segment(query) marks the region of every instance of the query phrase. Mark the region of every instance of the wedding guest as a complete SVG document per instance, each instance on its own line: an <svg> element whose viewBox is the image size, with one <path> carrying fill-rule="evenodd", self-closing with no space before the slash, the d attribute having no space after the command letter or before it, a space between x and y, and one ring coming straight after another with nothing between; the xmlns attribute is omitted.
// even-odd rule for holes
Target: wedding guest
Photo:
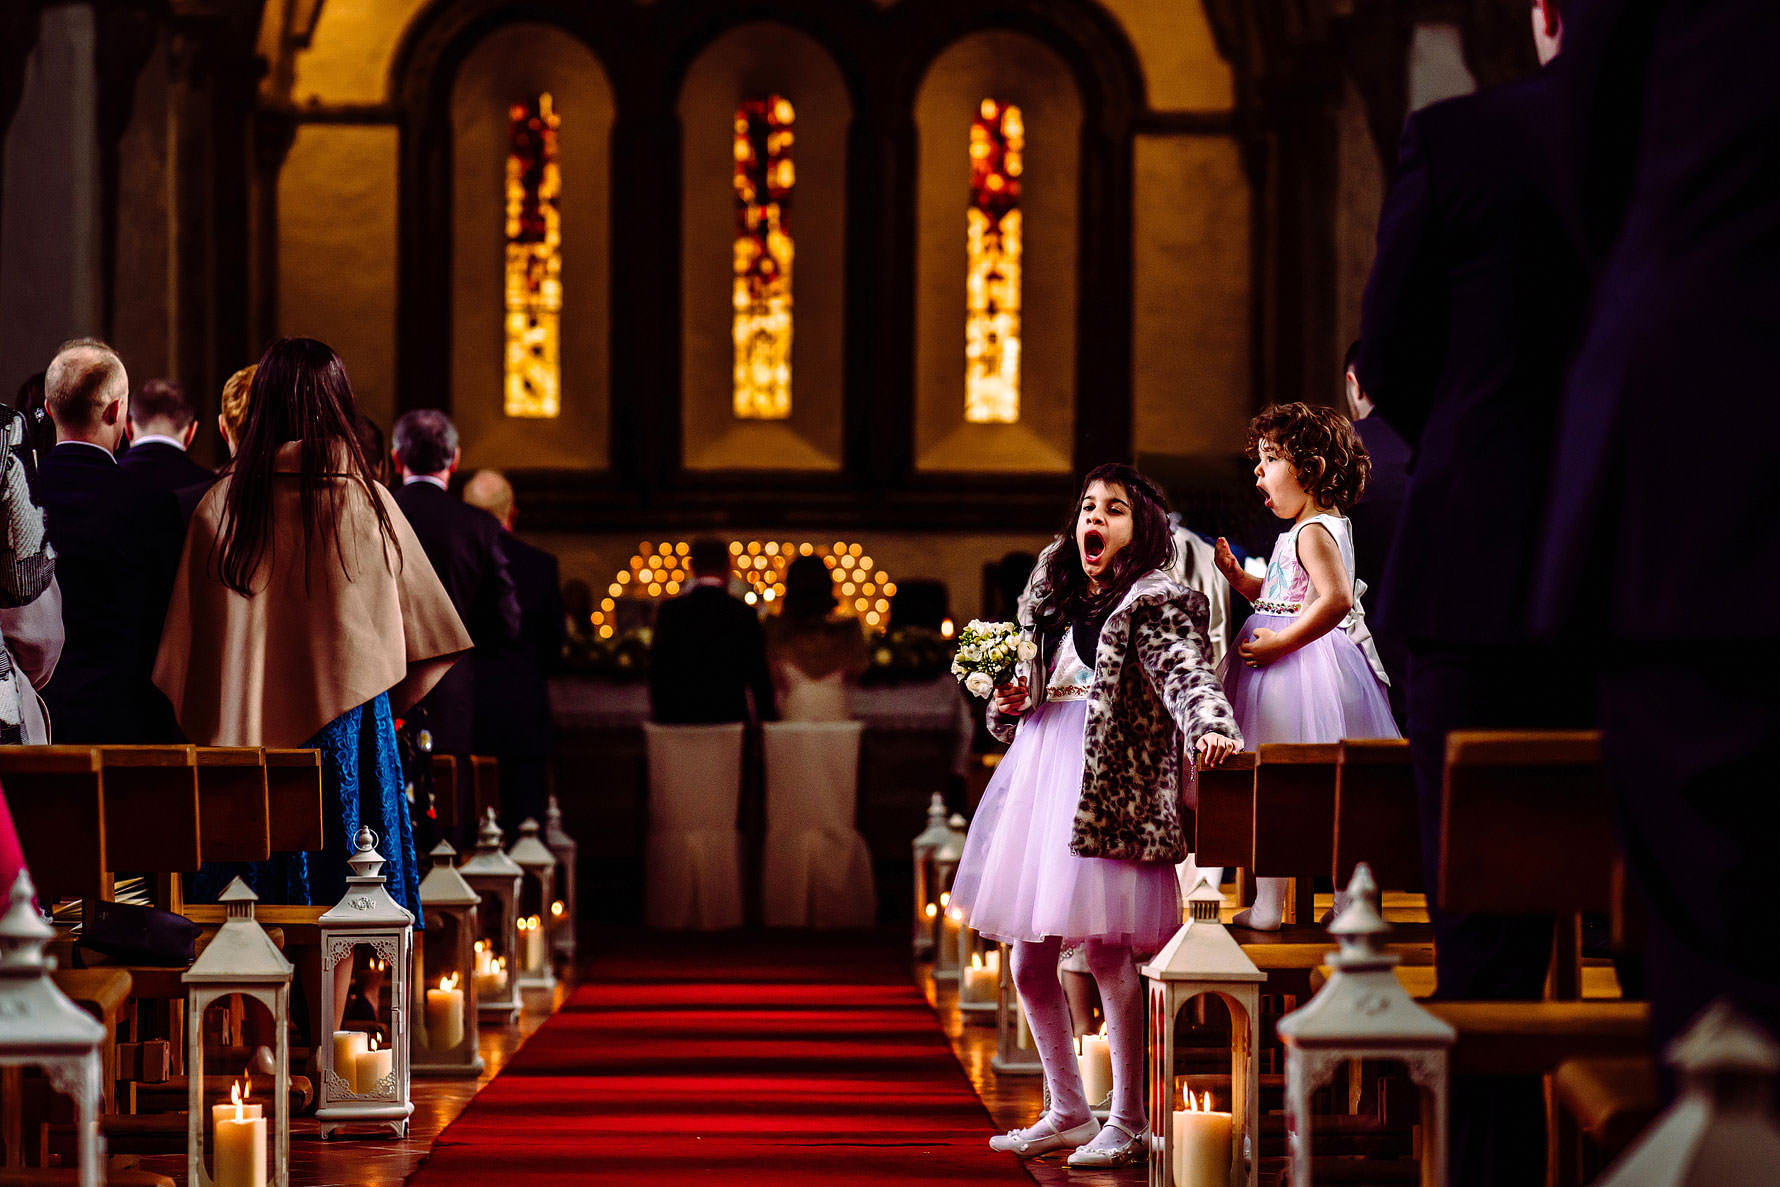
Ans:
<svg viewBox="0 0 1780 1187"><path fill-rule="evenodd" d="M1176 581L1206 597L1209 605L1208 636L1214 668L1222 663L1229 646L1231 626L1231 586L1218 571L1214 542L1187 528L1177 512L1169 515L1176 556L1168 571Z"/></svg>
<svg viewBox="0 0 1780 1187"><path fill-rule="evenodd" d="M499 546L514 581L521 620L517 640L477 650L474 655L476 693L475 752L499 757L502 810L509 834L527 817L543 821L549 789L549 770L554 741L547 677L559 666L564 636L564 612L556 557L522 541L513 532L518 514L512 485L499 471L481 469L464 486L463 501L492 515L502 528Z"/></svg>
<svg viewBox="0 0 1780 1187"><path fill-rule="evenodd" d="M373 480L388 486L390 473L390 457L386 449L384 435L375 422L361 413L355 417L354 429L362 451L367 460Z"/></svg>
<svg viewBox="0 0 1780 1187"><path fill-rule="evenodd" d="M478 649L510 646L520 638L521 618L515 585L501 546L502 527L487 511L467 505L449 493L449 482L461 459L458 433L450 418L438 410L417 410L404 414L394 425L393 454L401 485L392 493ZM460 834L454 841L468 842L474 826L470 818L469 756L476 751L476 665L467 662L452 668L415 710L432 736L433 753L458 756L459 780L455 790Z"/></svg>
<svg viewBox="0 0 1780 1187"><path fill-rule="evenodd" d="M1400 158L1380 217L1375 264L1365 293L1357 377L1364 392L1415 451L1401 522L1377 606L1381 621L1409 642L1408 729L1418 791L1425 886L1437 888L1445 735L1456 729L1558 728L1586 724L1591 697L1572 656L1538 644L1530 635L1530 594L1564 372L1578 342L1588 280L1569 217L1566 176L1577 154L1557 116L1560 59L1531 78L1433 105L1411 116L1402 134ZM1454 1077L1451 1181L1456 1185L1538 1182L1545 1170L1545 1107L1539 1078ZM1533 1000L1540 998L1551 954L1550 917L1454 914L1430 898L1440 999ZM1563 36L1563 8L1554 0L1532 0L1532 32L1540 60L1557 59Z"/></svg>
<svg viewBox="0 0 1780 1187"><path fill-rule="evenodd" d="M870 663L863 633L857 620L835 617L834 577L826 561L814 555L797 557L787 568L780 614L767 620L764 628L766 651L781 721L843 721L851 719L850 688Z"/></svg>
<svg viewBox="0 0 1780 1187"><path fill-rule="evenodd" d="M763 632L754 610L726 591L731 567L728 549L720 539L700 538L688 550L693 579L686 593L660 606L651 654L650 695L654 721L666 724L702 724L777 719L775 694L766 659Z"/></svg>
<svg viewBox="0 0 1780 1187"><path fill-rule="evenodd" d="M1353 530L1356 575L1369 591L1378 591L1382 585L1382 578L1401 518L1408 479L1409 446L1384 418L1372 415L1376 407L1360 385L1355 368L1361 344L1357 339L1349 347L1344 360L1344 388L1347 411L1355 433L1371 458L1371 470L1363 497L1348 513ZM1407 641L1389 623L1371 623L1372 638L1386 671L1393 675L1388 691L1393 715L1401 727L1405 720L1408 653Z"/></svg>
<svg viewBox="0 0 1780 1187"><path fill-rule="evenodd" d="M92 338L65 343L46 371L46 406L56 427L58 445L41 461L39 487L62 595L66 637L60 662L43 692L58 743L165 743L181 737L170 708L150 677L183 532L171 495L145 496L120 469L113 454L123 438L129 403L127 371L113 349Z"/></svg>
<svg viewBox="0 0 1780 1187"><path fill-rule="evenodd" d="M13 448L15 454L25 463L27 479L33 498L37 498L36 473L39 459L55 445L55 430L44 406L44 390L45 372L39 371L28 377L16 393L13 408L23 417L24 431L20 440Z"/></svg>
<svg viewBox="0 0 1780 1187"><path fill-rule="evenodd" d="M214 473L191 459L188 451L198 431L198 421L180 383L157 378L144 384L129 402L127 436L131 446L119 459L119 465L141 489L169 493L212 482Z"/></svg>
<svg viewBox="0 0 1780 1187"><path fill-rule="evenodd" d="M472 644L407 520L386 492L372 482L352 428L354 398L343 364L326 345L308 338L287 338L270 347L258 366L236 441L236 462L203 497L191 524L154 670L155 683L170 697L186 735L201 745L307 747L321 750L324 782L324 846L319 852L282 854L254 867L207 865L195 893L213 897L237 872L273 903L327 904L342 896L355 834L365 824L377 835L391 896L419 918L418 873L394 723Z"/></svg>
<svg viewBox="0 0 1780 1187"><path fill-rule="evenodd" d="M218 427L231 457L236 455L241 428L245 423L252 384L257 364L251 364L236 371L226 380L221 393L218 417Z"/></svg>
<svg viewBox="0 0 1780 1187"><path fill-rule="evenodd" d="M53 551L48 542L42 510L33 502L22 453L29 455L27 422L21 413L4 409L0 446L0 635L0 744L39 744L49 741L45 719L35 690L46 682L59 658L63 640L60 594L55 582Z"/></svg>

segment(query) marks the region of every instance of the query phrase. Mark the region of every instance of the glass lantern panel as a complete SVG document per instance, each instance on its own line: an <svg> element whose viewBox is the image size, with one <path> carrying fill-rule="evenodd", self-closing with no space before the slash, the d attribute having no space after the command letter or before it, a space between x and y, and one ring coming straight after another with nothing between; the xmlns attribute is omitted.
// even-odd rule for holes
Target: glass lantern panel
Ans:
<svg viewBox="0 0 1780 1187"><path fill-rule="evenodd" d="M440 910L429 913L426 928L417 934L419 958L415 963L416 986L411 996L413 1001L424 1005L415 1015L424 1045L432 1051L449 1052L461 1043L466 1027L466 1003L472 970L464 967L461 959L462 925L457 914Z"/></svg>
<svg viewBox="0 0 1780 1187"><path fill-rule="evenodd" d="M394 988L394 975L389 957L370 942L354 944L351 955L336 968L336 994L344 993L344 1007L335 1037L335 1074L359 1095L375 1095L383 1091L378 1087L394 1070L394 1057L391 1025ZM359 1040L349 1037L354 1034L363 1035Z"/></svg>
<svg viewBox="0 0 1780 1187"><path fill-rule="evenodd" d="M252 1066L259 1049L276 1050L274 1013L259 999L234 994L209 1003L201 1021L203 1048L203 1164L213 1183L271 1183L274 1178L276 1087L274 1076ZM263 1178L254 1177L254 1167L264 1167Z"/></svg>
<svg viewBox="0 0 1780 1187"><path fill-rule="evenodd" d="M1214 993L1201 993L1184 1002L1175 1018L1175 1067L1173 1071L1173 1095L1176 1109L1184 1108L1184 1092L1192 1090L1198 1100L1209 1090L1218 1108L1230 1108L1230 1076L1233 1023L1229 1007L1225 999Z"/></svg>

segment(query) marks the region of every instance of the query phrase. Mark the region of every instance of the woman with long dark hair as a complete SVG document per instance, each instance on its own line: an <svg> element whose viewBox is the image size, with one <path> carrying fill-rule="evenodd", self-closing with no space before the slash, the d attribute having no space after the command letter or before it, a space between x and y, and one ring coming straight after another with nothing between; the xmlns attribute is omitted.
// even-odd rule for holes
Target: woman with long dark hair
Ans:
<svg viewBox="0 0 1780 1187"><path fill-rule="evenodd" d="M788 566L780 615L765 622L767 656L776 690L781 721L842 721L851 719L850 686L868 667L868 654L860 624L855 620L835 617L834 576L823 557L800 556Z"/></svg>
<svg viewBox="0 0 1780 1187"><path fill-rule="evenodd" d="M471 643L426 555L387 491L374 482L354 430L355 404L345 368L330 347L309 338L286 338L269 347L255 370L234 460L203 497L190 524L154 672L187 737L202 745L312 747L321 750L326 791L324 847L316 853L281 854L252 868L207 866L195 890L215 894L234 874L243 874L261 896L282 903L326 905L344 894L348 858L361 823L376 833L390 894L420 920L417 863L393 720L429 690Z"/></svg>

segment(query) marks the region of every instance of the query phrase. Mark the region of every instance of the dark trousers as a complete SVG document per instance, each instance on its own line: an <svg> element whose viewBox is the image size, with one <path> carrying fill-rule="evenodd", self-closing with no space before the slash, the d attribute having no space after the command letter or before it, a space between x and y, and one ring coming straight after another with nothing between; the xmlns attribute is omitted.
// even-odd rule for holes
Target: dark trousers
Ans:
<svg viewBox="0 0 1780 1187"><path fill-rule="evenodd" d="M1536 1000L1541 997L1552 951L1553 921L1550 916L1492 916L1442 911L1436 901L1446 736L1452 730L1580 727L1589 724L1593 693L1580 666L1539 647L1452 647L1418 644L1411 647L1408 692L1409 739L1418 792L1423 871L1435 941L1438 1000ZM1452 1081L1451 1182L1454 1187L1541 1183L1545 1172L1545 1108L1540 1077L1458 1077Z"/></svg>
<svg viewBox="0 0 1780 1187"><path fill-rule="evenodd" d="M1609 785L1614 794L1629 881L1647 915L1646 962L1654 1041L1659 1054L1712 1000L1726 998L1773 1035L1780 1036L1780 979L1774 954L1780 950L1780 917L1771 908L1775 843L1769 825L1780 757L1780 694L1771 677L1780 646L1681 644L1640 649L1606 664L1600 679L1601 723Z"/></svg>

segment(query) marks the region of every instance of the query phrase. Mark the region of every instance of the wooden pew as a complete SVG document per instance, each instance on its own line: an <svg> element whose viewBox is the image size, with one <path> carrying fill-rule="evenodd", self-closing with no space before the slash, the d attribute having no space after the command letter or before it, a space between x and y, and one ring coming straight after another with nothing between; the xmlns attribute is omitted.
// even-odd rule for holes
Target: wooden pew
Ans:
<svg viewBox="0 0 1780 1187"><path fill-rule="evenodd" d="M257 748L200 747L197 751L200 819L203 861L255 862L267 860L271 856L268 772L264 752Z"/></svg>
<svg viewBox="0 0 1780 1187"><path fill-rule="evenodd" d="M1252 752L1240 752L1231 756L1218 768L1200 768L1197 777L1198 805L1195 814L1194 846L1196 863L1202 867L1221 866L1245 872L1253 860L1254 790L1257 755Z"/></svg>
<svg viewBox="0 0 1780 1187"><path fill-rule="evenodd" d="M319 751L308 749L288 749L268 748L264 752L269 814L269 845L272 852L312 852L324 848L323 784Z"/></svg>
<svg viewBox="0 0 1780 1187"><path fill-rule="evenodd" d="M474 820L480 821L485 818L487 809L494 808L498 819L502 814L502 803L500 791L498 757L475 755L471 757L471 769L473 796Z"/></svg>
<svg viewBox="0 0 1780 1187"><path fill-rule="evenodd" d="M196 747L190 745L97 747L105 776L106 860L110 871L149 875L153 888L154 905L177 913L183 905L182 875L198 871L203 859Z"/></svg>
<svg viewBox="0 0 1780 1187"><path fill-rule="evenodd" d="M456 757L451 755L433 754L431 758L431 770L433 782L433 802L437 829L441 836L456 838L459 834L457 783L458 777ZM470 836L475 835L473 822L470 831Z"/></svg>
<svg viewBox="0 0 1780 1187"><path fill-rule="evenodd" d="M1264 744L1258 747L1253 800L1253 848L1252 871L1256 877L1292 877L1294 891L1285 904L1285 923L1317 924L1314 906L1314 879L1331 868L1332 841L1335 825L1335 786L1340 747L1334 744Z"/></svg>
<svg viewBox="0 0 1780 1187"><path fill-rule="evenodd" d="M1380 888L1418 892L1424 890L1420 855L1419 806L1408 742L1400 739L1344 740L1337 760L1334 807L1333 886L1346 887L1358 862L1367 861Z"/></svg>
<svg viewBox="0 0 1780 1187"><path fill-rule="evenodd" d="M4 786L22 849L42 902L47 906L63 900L80 899L89 920L93 904L112 898L114 883L106 856L104 770L94 748L70 746L0 746L0 784Z"/></svg>

